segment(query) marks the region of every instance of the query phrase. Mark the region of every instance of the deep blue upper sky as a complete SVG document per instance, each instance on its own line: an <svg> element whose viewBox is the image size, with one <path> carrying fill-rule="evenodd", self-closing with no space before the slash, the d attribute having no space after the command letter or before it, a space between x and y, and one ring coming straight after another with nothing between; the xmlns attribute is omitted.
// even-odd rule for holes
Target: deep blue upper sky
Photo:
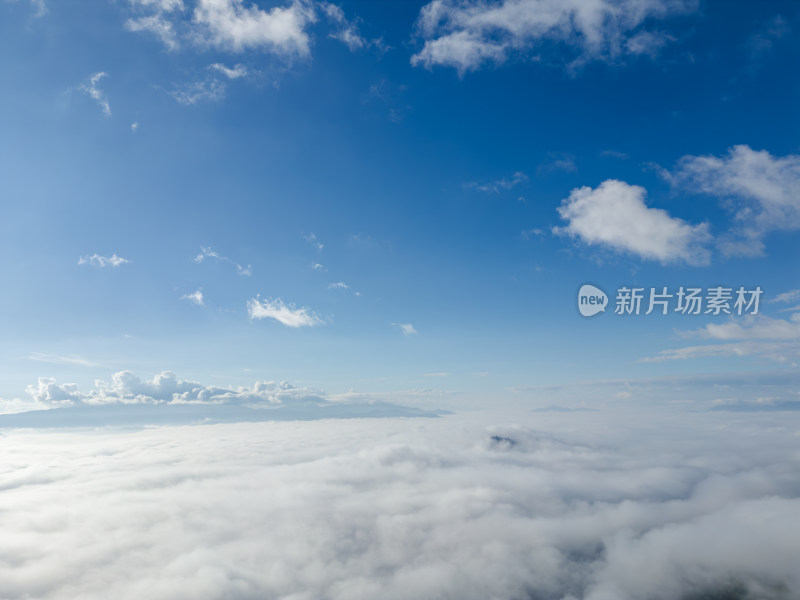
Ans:
<svg viewBox="0 0 800 600"><path fill-rule="evenodd" d="M796 2L519 0L498 2L262 2L228 0L0 1L0 398L19 398L38 376L85 385L125 369L146 377L164 370L215 385L242 385L257 379L286 380L335 392L450 394L473 398L535 398L541 389L587 381L672 382L692 399L726 399L706 384L762 372L766 382L747 392L754 398L792 395L791 386L774 391L772 380L796 381L800 342L798 242L800 229L800 6ZM759 316L659 315L580 317L575 292L591 281L613 296L619 287L762 287ZM612 384L607 397L627 397Z"/></svg>

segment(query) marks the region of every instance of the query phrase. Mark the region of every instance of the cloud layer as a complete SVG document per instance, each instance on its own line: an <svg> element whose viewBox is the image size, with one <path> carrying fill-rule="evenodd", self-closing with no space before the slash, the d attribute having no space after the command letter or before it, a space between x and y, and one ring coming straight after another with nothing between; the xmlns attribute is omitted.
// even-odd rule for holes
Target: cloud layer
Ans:
<svg viewBox="0 0 800 600"><path fill-rule="evenodd" d="M432 420L321 421L154 428L135 432L49 433L6 431L0 439L5 467L0 473L0 509L4 516L4 534L0 540L1 598L165 599L397 599L420 598L576 600L711 598L786 600L800 595L800 577L796 571L800 482L796 465L796 422L762 415L658 415L625 413L528 414L519 424L485 428L486 414Z"/></svg>

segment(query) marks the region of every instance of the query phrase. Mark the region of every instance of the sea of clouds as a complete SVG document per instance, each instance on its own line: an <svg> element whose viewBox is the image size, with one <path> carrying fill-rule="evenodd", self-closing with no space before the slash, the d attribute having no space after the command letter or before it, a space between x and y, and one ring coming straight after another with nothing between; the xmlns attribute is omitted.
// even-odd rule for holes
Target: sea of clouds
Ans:
<svg viewBox="0 0 800 600"><path fill-rule="evenodd" d="M479 411L432 418L400 418L238 423L129 429L0 429L0 599L232 599L685 600L794 599L800 597L800 423L796 412L737 413L610 409L601 411L547 413Z"/></svg>

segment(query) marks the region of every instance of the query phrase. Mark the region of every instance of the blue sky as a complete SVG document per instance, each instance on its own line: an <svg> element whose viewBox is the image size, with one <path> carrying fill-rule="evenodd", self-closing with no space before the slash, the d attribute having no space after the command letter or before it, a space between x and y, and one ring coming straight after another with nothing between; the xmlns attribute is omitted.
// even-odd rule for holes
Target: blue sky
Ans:
<svg viewBox="0 0 800 600"><path fill-rule="evenodd" d="M0 399L26 399L39 377L87 389L123 370L147 380L165 370L212 387L275 380L334 393L401 398L428 405L489 403L503 398L524 403L600 403L631 398L712 402L797 400L800 348L800 85L795 74L800 56L800 7L794 2L507 0L503 2L253 2L249 0L143 0L96 2L1 1L0 6L0 132ZM619 287L762 287L759 315L578 315L575 293L587 281L613 295Z"/></svg>

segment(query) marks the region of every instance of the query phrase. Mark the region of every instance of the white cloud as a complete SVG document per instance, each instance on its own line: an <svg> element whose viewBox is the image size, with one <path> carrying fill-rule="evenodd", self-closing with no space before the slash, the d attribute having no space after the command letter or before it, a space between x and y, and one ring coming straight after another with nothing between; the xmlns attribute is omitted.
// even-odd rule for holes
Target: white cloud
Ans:
<svg viewBox="0 0 800 600"><path fill-rule="evenodd" d="M279 383L258 381L251 387L243 386L232 388L207 386L198 382L178 379L171 371L163 371L149 380L143 380L128 370L113 373L111 382L96 380L94 388L86 392L79 391L79 387L73 383L57 384L54 378L39 378L37 385L29 385L26 389L33 400L49 407L69 405L144 404L183 404L187 403L276 405L312 399L325 403L321 392L308 388L298 388L284 382Z"/></svg>
<svg viewBox="0 0 800 600"><path fill-rule="evenodd" d="M736 224L729 236L720 240L721 251L728 255L763 255L763 236L772 231L800 231L800 155L772 156L768 151L756 151L745 145L737 145L730 149L726 156L687 156L681 159L674 173L663 173L675 186L691 191L696 191L723 199L733 213Z"/></svg>
<svg viewBox="0 0 800 600"><path fill-rule="evenodd" d="M90 76L88 82L81 85L80 89L91 97L99 105L106 116L111 116L111 108L105 93L99 88L98 84L103 78L107 77L107 73L103 72L98 72Z"/></svg>
<svg viewBox="0 0 800 600"><path fill-rule="evenodd" d="M101 366L97 363L77 356L64 356L45 353L36 352L27 357L30 360L46 363L55 364L63 364L86 367L96 367Z"/></svg>
<svg viewBox="0 0 800 600"><path fill-rule="evenodd" d="M536 598L551 600L669 600L706 597L775 600L800 596L795 554L800 533L795 413L767 414L673 413L539 413L534 416L458 415L436 420L400 419L257 423L82 432L3 431L4 468L0 473L0 511L4 516L0 594L6 600L72 598L87 600L192 598L361 599L457 598L461 600ZM486 428L495 419L509 425Z"/></svg>
<svg viewBox="0 0 800 600"><path fill-rule="evenodd" d="M645 203L646 192L644 188L615 180L607 180L595 189L588 187L574 189L558 209L560 216L569 223L565 226L553 228L554 233L567 235L577 238L590 245L596 245L634 254L644 259L657 260L663 263L683 262L695 265L704 265L710 261L710 253L705 246L711 239L707 224L691 225L680 219L672 217L663 209L649 208Z"/></svg>
<svg viewBox="0 0 800 600"><path fill-rule="evenodd" d="M195 291L195 292L181 296L181 299L187 300L199 306L205 306L204 299L202 291L199 289Z"/></svg>
<svg viewBox="0 0 800 600"><path fill-rule="evenodd" d="M178 39L173 24L160 13L151 15L128 19L125 24L125 28L132 32L140 32L145 31L153 34L166 46L168 50L176 50L179 46Z"/></svg>
<svg viewBox="0 0 800 600"><path fill-rule="evenodd" d="M193 105L204 102L217 102L222 100L225 96L227 88L224 83L214 78L204 79L176 85L171 94L178 103L186 105Z"/></svg>
<svg viewBox="0 0 800 600"><path fill-rule="evenodd" d="M316 263L312 263L311 268L314 270L325 270L324 266L322 264L318 263L314 262Z"/></svg>
<svg viewBox="0 0 800 600"><path fill-rule="evenodd" d="M35 18L41 17L47 14L49 10L44 0L30 0L31 6L35 9L34 16Z"/></svg>
<svg viewBox="0 0 800 600"><path fill-rule="evenodd" d="M769 300L768 302L773 303L788 303L800 299L800 289L795 289L779 294L774 298Z"/></svg>
<svg viewBox="0 0 800 600"><path fill-rule="evenodd" d="M483 192L496 194L502 191L509 190L528 181L528 176L523 172L519 171L514 173L511 177L503 178L493 181L485 183L471 182L465 183L463 187Z"/></svg>
<svg viewBox="0 0 800 600"><path fill-rule="evenodd" d="M392 323L400 328L400 329L404 335L414 335L418 333L412 324L408 323L402 324L404 323Z"/></svg>
<svg viewBox="0 0 800 600"><path fill-rule="evenodd" d="M575 172L577 169L574 156L570 154L561 152L553 152L551 151L547 153L548 155L548 159L537 167L537 173L543 173L556 171Z"/></svg>
<svg viewBox="0 0 800 600"><path fill-rule="evenodd" d="M133 122L131 125L131 130L134 134L135 133L138 131L139 127L139 123L137 122Z"/></svg>
<svg viewBox="0 0 800 600"><path fill-rule="evenodd" d="M341 289L345 290L349 289L349 287L345 282L341 281L337 282L331 283L328 286L329 289Z"/></svg>
<svg viewBox="0 0 800 600"><path fill-rule="evenodd" d="M130 261L121 257L120 257L115 253L110 257L101 256L96 253L92 255L87 255L79 258L78 263L80 265L84 265L86 264L97 267L117 267Z"/></svg>
<svg viewBox="0 0 800 600"><path fill-rule="evenodd" d="M248 264L246 267L239 264L228 257L220 255L210 247L201 247L201 251L192 261L196 263L202 263L206 258L210 258L217 262L225 262L234 266L238 274L244 276L248 276L252 275L252 266Z"/></svg>
<svg viewBox="0 0 800 600"><path fill-rule="evenodd" d="M348 19L341 7L335 4L310 0L292 0L281 6L261 7L259 2L252 0L191 0L186 2L130 0L132 15L126 22L125 28L134 32L148 32L156 36L171 51L182 45L203 49L211 48L240 54L251 50L259 50L286 60L309 57L312 43L311 28L321 13L330 31L329 37L342 42L352 51L370 47L382 54L389 49L381 38L367 40L359 31L360 18ZM241 77L240 70L218 70L231 78Z"/></svg>
<svg viewBox="0 0 800 600"><path fill-rule="evenodd" d="M539 49L552 56L560 56L557 52L550 52L545 43L554 43L566 48L571 68L595 60L617 62L628 56L653 55L671 38L662 32L644 29L646 22L655 19L664 19L695 10L698 2L691 0L504 0L494 3L487 3L476 0L434 0L421 9L416 25L418 34L424 41L424 47L410 59L413 64L430 68L437 65L455 67L461 75L489 63L500 64L513 54L540 59Z"/></svg>
<svg viewBox="0 0 800 600"><path fill-rule="evenodd" d="M324 322L308 307L297 308L292 305L287 305L279 298L272 300L262 300L254 298L248 301L247 306L249 315L251 319L259 319L268 318L273 319L286 326L296 328L307 326L313 326L322 324Z"/></svg>
<svg viewBox="0 0 800 600"><path fill-rule="evenodd" d="M276 6L267 12L256 5L242 0L198 0L193 15L193 22L198 28L198 33L208 43L218 48L238 52L250 49L265 49L277 54L288 57L309 55L309 37L306 30L316 19L313 8L309 3L297 0L284 7Z"/></svg>
<svg viewBox="0 0 800 600"><path fill-rule="evenodd" d="M184 7L183 0L129 0L131 5L138 8L147 8L157 10L161 12L183 11Z"/></svg>
<svg viewBox="0 0 800 600"><path fill-rule="evenodd" d="M791 316L789 320L775 319L764 315L748 316L742 322L734 321L719 324L709 323L700 329L688 332L684 335L692 335L707 338L721 340L762 339L783 340L789 340L800 339L800 313Z"/></svg>
<svg viewBox="0 0 800 600"><path fill-rule="evenodd" d="M49 10L44 0L30 0L29 2L34 11L33 17L38 18L43 16L47 14ZM7 3L11 3L16 2L16 0L6 0Z"/></svg>
<svg viewBox="0 0 800 600"><path fill-rule="evenodd" d="M210 69L221 73L230 79L237 79L248 75L248 70L243 64L237 64L231 68L219 63L214 63L209 66Z"/></svg>
<svg viewBox="0 0 800 600"><path fill-rule="evenodd" d="M664 350L653 356L641 358L638 362L651 363L679 360L686 360L702 358L739 358L751 356L764 358L783 364L795 364L800 355L800 344L792 342L744 340L726 343L698 345Z"/></svg>
<svg viewBox="0 0 800 600"><path fill-rule="evenodd" d="M750 36L747 45L751 53L751 57L755 59L772 51L778 41L791 33L792 29L787 21L784 17L777 15L764 24L757 32Z"/></svg>
<svg viewBox="0 0 800 600"><path fill-rule="evenodd" d="M678 332L680 336L709 339L725 343L688 346L664 350L653 356L642 358L639 362L658 362L713 357L731 358L753 356L763 358L780 363L795 364L800 356L800 313L795 313L788 319L777 319L760 314L756 315L748 315L742 319L729 321L722 323L707 323L703 327L693 330Z"/></svg>
<svg viewBox="0 0 800 600"><path fill-rule="evenodd" d="M352 52L365 47L369 43L360 35L356 23L348 21L341 7L332 3L324 2L319 5L323 12L328 18L337 28L334 32L330 34L330 37L338 40L345 44Z"/></svg>
<svg viewBox="0 0 800 600"><path fill-rule="evenodd" d="M315 234L312 232L308 234L302 234L306 242L315 247L317 251L321 251L325 246L320 242Z"/></svg>

